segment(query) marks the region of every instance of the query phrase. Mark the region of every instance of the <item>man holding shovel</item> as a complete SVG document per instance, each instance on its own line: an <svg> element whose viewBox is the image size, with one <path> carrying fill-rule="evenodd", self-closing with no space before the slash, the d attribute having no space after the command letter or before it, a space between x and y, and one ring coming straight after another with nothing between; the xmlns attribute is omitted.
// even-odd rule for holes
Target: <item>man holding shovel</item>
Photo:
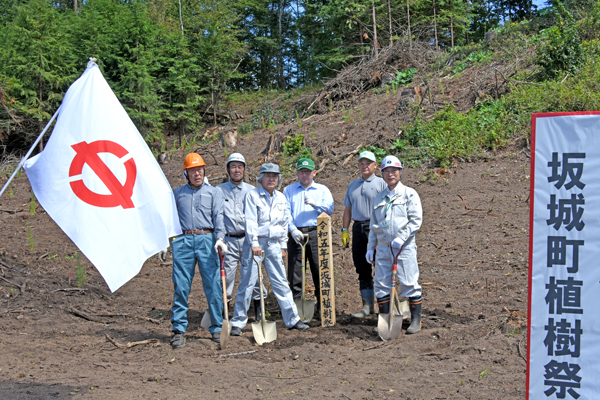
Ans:
<svg viewBox="0 0 600 400"><path fill-rule="evenodd" d="M286 200L282 193L276 190L281 180L281 174L278 165L270 163L261 165L260 175L257 179L260 185L247 193L244 204L246 239L244 246L241 270L241 277L237 294L231 332L231 336L240 336L248 320L247 313L252 295L258 276L258 269L256 263L261 263L264 257L264 265L270 280L271 286L281 309L284 322L288 329L297 329L303 331L309 327L300 320L291 291L286 280L283 258L287 250L287 230L289 218Z"/></svg>
<svg viewBox="0 0 600 400"><path fill-rule="evenodd" d="M358 277L363 307L358 313L351 315L356 318L363 318L374 313L374 290L372 265L365 260L370 229L369 227L374 197L387 187L383 179L375 175L375 170L377 166L375 155L369 151L364 151L359 154L358 165L362 177L350 183L343 203L345 207L343 216L342 245L347 248L350 241L349 230L348 230L351 220L353 221L352 257Z"/></svg>
<svg viewBox="0 0 600 400"><path fill-rule="evenodd" d="M305 246L305 256L309 263L318 305L320 297L317 217L324 212L331 216L334 210L334 201L331 193L326 186L313 182L316 174L314 162L308 158L301 158L296 165L298 181L286 187L283 192L287 200L289 213L291 217L288 228L290 238L294 240L289 241L288 273L287 277L295 300L302 297L302 246L305 242L304 234L309 234L308 242ZM319 314L318 307L314 312Z"/></svg>
<svg viewBox="0 0 600 400"><path fill-rule="evenodd" d="M223 216L226 233L225 236L225 244L227 245L228 251L224 258L224 266L226 274L227 300L229 304L231 299L238 265L242 260L243 248L246 234L245 229L244 201L246 194L255 188L244 181L246 162L244 156L239 153L232 153L229 157L226 164L227 173L229 177L229 181L219 185L216 187L221 191L224 202L223 211ZM258 320L258 311L260 307L258 304L260 300L257 286L254 292L254 301L255 309L257 313L256 318Z"/></svg>
<svg viewBox="0 0 600 400"><path fill-rule="evenodd" d="M184 175L189 183L173 190L183 234L175 238L171 244L173 251L173 268L174 300L172 309L173 315L171 319L173 332L171 344L175 350L185 345L185 333L187 325L188 298L197 262L208 304L212 323L209 329L213 341L219 343L223 319L223 303L217 250L220 249L222 254L227 254L227 247L223 240L225 233L223 221L223 200L220 191L204 182L206 164L200 154L190 153L184 159Z"/></svg>
<svg viewBox="0 0 600 400"><path fill-rule="evenodd" d="M380 313L389 314L393 309L390 305L390 297L392 281L392 269L394 262L394 255L399 252L397 273L401 288L401 295L408 298L411 315L411 324L405 333L412 334L419 332L421 328L421 309L422 303L421 288L418 282L419 273L417 261L417 248L415 240L416 233L420 228L422 221L422 208L419 196L415 190L405 186L400 182L402 166L397 157L388 155L383 160L380 168L387 186L384 190L375 197L370 220L370 231L366 258L367 262L373 263L375 250L377 246L377 255L375 267L375 282L374 286Z"/></svg>

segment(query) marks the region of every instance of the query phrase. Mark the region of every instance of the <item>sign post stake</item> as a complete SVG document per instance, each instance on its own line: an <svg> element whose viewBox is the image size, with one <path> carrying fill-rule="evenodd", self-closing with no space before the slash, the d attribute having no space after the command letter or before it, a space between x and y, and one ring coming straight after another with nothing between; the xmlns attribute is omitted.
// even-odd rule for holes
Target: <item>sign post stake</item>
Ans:
<svg viewBox="0 0 600 400"><path fill-rule="evenodd" d="M331 217L324 212L317 218L318 238L319 270L320 292L320 301L321 323L323 327L334 326L336 322L335 305L335 290L332 246L331 233Z"/></svg>

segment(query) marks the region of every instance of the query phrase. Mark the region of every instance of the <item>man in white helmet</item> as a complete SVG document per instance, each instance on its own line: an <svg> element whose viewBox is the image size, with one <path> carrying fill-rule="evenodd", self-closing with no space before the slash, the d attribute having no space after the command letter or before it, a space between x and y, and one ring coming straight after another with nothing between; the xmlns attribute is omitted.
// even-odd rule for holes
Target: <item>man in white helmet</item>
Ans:
<svg viewBox="0 0 600 400"><path fill-rule="evenodd" d="M285 196L276 189L281 181L281 175L278 164L267 163L261 166L260 175L257 180L261 185L248 192L245 199L246 237L241 268L241 277L237 294L231 332L231 336L240 336L248 320L247 314L250 304L252 293L258 278L258 268L255 262L254 257L260 262L264 261L264 266L270 280L271 286L281 309L284 322L288 329L296 329L302 331L309 328L299 318L290 288L287 283L283 260L287 252L288 237L287 232L290 217Z"/></svg>
<svg viewBox="0 0 600 400"><path fill-rule="evenodd" d="M228 251L224 258L224 266L226 274L227 298L229 302L232 296L238 264L242 258L242 252L246 234L245 232L244 200L247 193L255 187L244 181L246 162L244 156L239 153L232 153L229 157L226 164L227 173L230 179L228 182L218 185L217 188L221 191L223 198L223 216L226 233L225 236L225 244L227 245ZM260 309L256 305L260 298L257 285L253 296L256 310Z"/></svg>
<svg viewBox="0 0 600 400"><path fill-rule="evenodd" d="M387 155L383 160L380 168L385 182L388 186L374 198L370 222L370 230L366 258L369 263L373 262L375 248L377 248L377 254L375 268L375 282L374 286L380 313L390 313L390 298L394 255L399 252L397 273L399 282L401 286L401 295L408 298L412 317L411 324L406 333L411 334L419 332L421 327L421 309L422 303L421 288L418 282L419 273L417 261L417 248L415 240L415 236L422 223L422 208L419 196L414 189L404 186L400 181L401 177L402 165L396 156Z"/></svg>

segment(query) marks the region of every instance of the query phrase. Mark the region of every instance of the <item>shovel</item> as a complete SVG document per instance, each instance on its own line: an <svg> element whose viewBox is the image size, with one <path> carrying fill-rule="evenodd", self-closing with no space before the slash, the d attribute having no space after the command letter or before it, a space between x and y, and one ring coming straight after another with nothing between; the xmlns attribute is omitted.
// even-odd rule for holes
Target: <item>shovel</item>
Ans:
<svg viewBox="0 0 600 400"><path fill-rule="evenodd" d="M408 301L404 300L402 302L400 301L398 296L398 292L396 290L395 295L395 303L394 312L396 316L401 316L403 320L404 319L409 319L411 315L408 303Z"/></svg>
<svg viewBox="0 0 600 400"><path fill-rule="evenodd" d="M392 303L388 314L379 314L377 327L379 336L383 341L394 340L399 336L402 326L402 318L395 319L394 304ZM390 301L392 302L396 299L397 261L402 249L401 247L397 254L394 255L394 260L392 276L392 283Z"/></svg>
<svg viewBox="0 0 600 400"><path fill-rule="evenodd" d="M258 267L259 284L260 294L260 304L261 308L262 320L251 324L253 333L255 340L258 345L276 340L277 339L276 324L275 322L267 322L265 315L266 315L264 301L263 285L263 281L262 272L260 264L255 257L253 257Z"/></svg>
<svg viewBox="0 0 600 400"><path fill-rule="evenodd" d="M224 293L224 307L225 313L228 329L227 334L227 338L231 329L231 325L228 319L228 310L226 294L226 284L224 266L224 258L222 257L219 248L219 256L221 263L221 272L222 282ZM209 311L208 312L208 308L203 315L200 325L201 328L208 331L212 323L212 319L211 319ZM225 323L222 328L223 329L227 328L226 327ZM225 345L227 341L229 339L225 339ZM222 343L224 339L221 339Z"/></svg>
<svg viewBox="0 0 600 400"><path fill-rule="evenodd" d="M231 329L231 324L229 320L228 313L227 293L226 284L226 276L224 266L224 258L221 252L221 248L218 248L218 250L220 261L220 268L222 283L223 292L224 314L225 317L222 326L220 337L220 343L221 349L225 349L228 343L229 338Z"/></svg>
<svg viewBox="0 0 600 400"><path fill-rule="evenodd" d="M302 295L300 299L296 299L295 301L299 316L302 321L308 323L313 318L316 300L306 300L305 294L306 280L306 268L305 247L308 242L309 238L309 234L303 234L305 241L301 244L302 250Z"/></svg>

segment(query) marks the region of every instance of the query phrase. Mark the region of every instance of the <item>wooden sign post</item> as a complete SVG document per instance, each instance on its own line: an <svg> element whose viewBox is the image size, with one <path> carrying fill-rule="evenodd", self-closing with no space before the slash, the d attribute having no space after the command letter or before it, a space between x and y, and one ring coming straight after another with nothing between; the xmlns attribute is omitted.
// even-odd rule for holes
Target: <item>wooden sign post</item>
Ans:
<svg viewBox="0 0 600 400"><path fill-rule="evenodd" d="M318 238L319 272L320 290L320 299L321 321L323 327L330 326L334 326L336 322L335 305L335 292L334 277L333 258L331 234L331 217L324 212L317 218Z"/></svg>

